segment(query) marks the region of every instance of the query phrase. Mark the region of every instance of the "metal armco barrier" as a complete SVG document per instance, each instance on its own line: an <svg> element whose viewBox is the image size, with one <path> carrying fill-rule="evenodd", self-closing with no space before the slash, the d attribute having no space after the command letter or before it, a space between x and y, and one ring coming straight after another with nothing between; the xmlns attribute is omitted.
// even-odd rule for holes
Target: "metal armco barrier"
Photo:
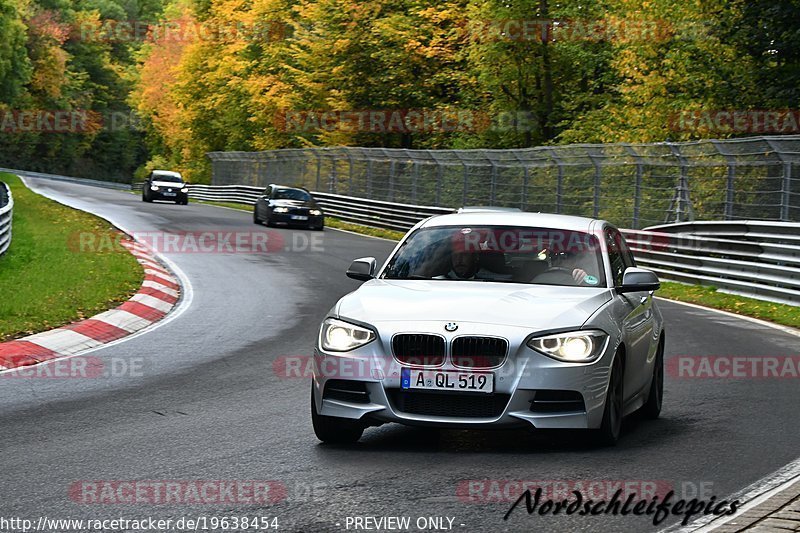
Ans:
<svg viewBox="0 0 800 533"><path fill-rule="evenodd" d="M311 191L311 193L327 215L349 222L387 229L406 231L421 220L434 215L452 213L453 209L386 202ZM251 205L263 194L264 189L260 187L237 185L189 185L189 198L210 201L239 203ZM134 185L133 190L141 190L142 183Z"/></svg>
<svg viewBox="0 0 800 533"><path fill-rule="evenodd" d="M627 230L623 232L639 264L654 271L662 278L693 284L712 286L741 295L800 306L800 223L773 223L757 221L740 222L697 222L653 227L645 231Z"/></svg>
<svg viewBox="0 0 800 533"><path fill-rule="evenodd" d="M639 264L656 272L661 278L693 284L709 285L734 293L756 298L796 305L800 305L800 223L756 221L704 222L691 222L651 227L645 230L622 230ZM364 225L404 231L428 216L451 213L452 209L385 202L327 193L311 192L329 216ZM263 191L262 187L239 185L190 185L189 197L202 200L239 203L252 205ZM133 186L134 190L142 190L140 183Z"/></svg>
<svg viewBox="0 0 800 533"><path fill-rule="evenodd" d="M10 189L7 184L0 182L0 256L4 254L8 249L10 245L12 237L13 198Z"/></svg>
<svg viewBox="0 0 800 533"><path fill-rule="evenodd" d="M120 190L131 190L131 185L127 183L123 183L72 177L20 170L14 169L0 168L0 172L6 172L18 175L24 177L41 178L80 184L98 187Z"/></svg>

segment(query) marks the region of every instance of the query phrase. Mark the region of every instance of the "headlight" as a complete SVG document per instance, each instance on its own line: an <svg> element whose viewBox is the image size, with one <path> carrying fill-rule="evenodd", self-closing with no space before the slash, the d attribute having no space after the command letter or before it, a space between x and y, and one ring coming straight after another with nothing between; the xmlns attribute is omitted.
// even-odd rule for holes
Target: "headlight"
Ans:
<svg viewBox="0 0 800 533"><path fill-rule="evenodd" d="M273 209L273 212L278 213L284 213L288 212L288 208L284 207L277 207Z"/></svg>
<svg viewBox="0 0 800 533"><path fill-rule="evenodd" d="M186 193L188 193L189 190L188 187L183 187L181 190L181 192Z"/></svg>
<svg viewBox="0 0 800 533"><path fill-rule="evenodd" d="M309 211L310 215L314 216L318 216L323 214L322 213L321 210L315 209L313 209Z"/></svg>
<svg viewBox="0 0 800 533"><path fill-rule="evenodd" d="M328 318L322 324L320 331L320 345L324 350L341 352L351 350L366 344L374 340L376 336L371 330L332 318Z"/></svg>
<svg viewBox="0 0 800 533"><path fill-rule="evenodd" d="M156 185L151 185L151 190L155 191L159 190L159 187Z"/></svg>
<svg viewBox="0 0 800 533"><path fill-rule="evenodd" d="M598 330L587 330L546 336L532 339L527 343L530 348L546 355L562 361L580 363L590 362L598 358L604 351L609 338L607 334Z"/></svg>

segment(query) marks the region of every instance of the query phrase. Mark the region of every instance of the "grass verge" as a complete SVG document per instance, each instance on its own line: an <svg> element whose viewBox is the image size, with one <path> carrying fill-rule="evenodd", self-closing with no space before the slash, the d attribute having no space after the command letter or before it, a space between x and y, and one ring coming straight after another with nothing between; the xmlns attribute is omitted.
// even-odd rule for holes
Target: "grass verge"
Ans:
<svg viewBox="0 0 800 533"><path fill-rule="evenodd" d="M656 294L662 298L690 303L727 311L741 315L760 319L791 327L800 328L800 307L773 303L755 299L718 292L716 288L682 284L673 282L664 281L661 288ZM394 240L399 240L404 234L403 232L374 228L346 222L330 217L326 217L326 224L330 227L367 235ZM200 203L223 206L252 212L252 206L230 203L198 201Z"/></svg>
<svg viewBox="0 0 800 533"><path fill-rule="evenodd" d="M84 212L67 207L34 193L24 186L16 176L0 173L0 179L10 186L14 200L12 243L8 251L0 260L0 342L61 326L112 308L130 298L139 288L143 279L143 270L133 256L117 243L122 235L106 221ZM96 250L80 250L81 234L95 237L104 236L103 245L95 246Z"/></svg>
<svg viewBox="0 0 800 533"><path fill-rule="evenodd" d="M661 288L655 295L667 299L691 303L727 311L741 315L760 319L791 327L800 328L800 307L796 306L775 303L719 292L716 288L696 285L688 285L671 282L662 282Z"/></svg>

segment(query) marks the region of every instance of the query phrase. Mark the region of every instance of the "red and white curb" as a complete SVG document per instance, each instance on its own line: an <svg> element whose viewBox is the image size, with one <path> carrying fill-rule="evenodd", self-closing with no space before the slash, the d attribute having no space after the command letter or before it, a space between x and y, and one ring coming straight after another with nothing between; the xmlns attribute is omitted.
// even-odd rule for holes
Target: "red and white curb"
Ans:
<svg viewBox="0 0 800 533"><path fill-rule="evenodd" d="M118 307L87 319L45 332L0 344L0 371L32 365L59 358L68 356L112 342L141 330L164 318L173 308L180 298L180 284L177 278L157 261L147 247L130 240L123 240L120 244L133 254L144 269L144 281L138 292L126 302Z"/></svg>

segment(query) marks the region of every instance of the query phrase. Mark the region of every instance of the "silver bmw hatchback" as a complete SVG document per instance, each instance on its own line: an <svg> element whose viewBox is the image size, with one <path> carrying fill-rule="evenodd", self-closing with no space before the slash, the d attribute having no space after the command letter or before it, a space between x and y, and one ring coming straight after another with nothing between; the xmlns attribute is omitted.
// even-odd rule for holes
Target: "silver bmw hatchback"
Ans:
<svg viewBox="0 0 800 533"><path fill-rule="evenodd" d="M515 212L470 211L424 219L406 234L379 270L374 258L355 259L346 275L365 282L360 288L340 299L322 322L314 355L311 409L314 432L321 441L333 443L356 442L366 428L389 422L447 428L486 428L587 429L605 446L617 443L624 417L639 409L649 418L658 418L662 405L665 331L662 316L652 296L660 285L655 273L638 268L621 232L606 221L569 216Z"/></svg>

